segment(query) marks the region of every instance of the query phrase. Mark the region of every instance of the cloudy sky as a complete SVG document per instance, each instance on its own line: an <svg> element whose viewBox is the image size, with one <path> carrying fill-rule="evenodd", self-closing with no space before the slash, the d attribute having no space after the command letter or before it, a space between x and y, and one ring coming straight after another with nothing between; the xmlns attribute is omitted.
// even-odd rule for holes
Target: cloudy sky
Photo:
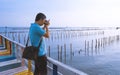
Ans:
<svg viewBox="0 0 120 75"><path fill-rule="evenodd" d="M30 25L30 23L34 22L35 16L38 12L42 12L46 14L47 18L51 20L51 27L56 27L61 26L66 27L111 27L120 26L120 0L0 0L0 26L7 26L11 27L16 26L20 26L29 27Z"/></svg>

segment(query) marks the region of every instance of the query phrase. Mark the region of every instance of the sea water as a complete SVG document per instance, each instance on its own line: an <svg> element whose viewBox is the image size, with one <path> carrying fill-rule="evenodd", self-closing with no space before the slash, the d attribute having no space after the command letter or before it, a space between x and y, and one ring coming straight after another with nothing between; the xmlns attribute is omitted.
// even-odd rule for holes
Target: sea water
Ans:
<svg viewBox="0 0 120 75"><path fill-rule="evenodd" d="M117 30L114 28L93 28L58 28L60 29L53 28L55 29L50 29L50 37L48 40L46 37L46 46L48 51L47 55L63 63L73 67L82 71L90 75L120 75L120 42L119 38L120 34L120 30L118 28ZM20 27L22 28L6 28L2 30L1 29L2 34L16 41L25 45L26 41L28 36L29 28L24 28Z"/></svg>

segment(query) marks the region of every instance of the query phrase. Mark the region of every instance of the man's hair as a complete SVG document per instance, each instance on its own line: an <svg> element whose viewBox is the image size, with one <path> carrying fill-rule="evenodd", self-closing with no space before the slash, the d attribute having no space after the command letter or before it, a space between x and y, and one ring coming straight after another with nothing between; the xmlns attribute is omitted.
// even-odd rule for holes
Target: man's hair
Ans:
<svg viewBox="0 0 120 75"><path fill-rule="evenodd" d="M46 19L46 16L42 13L38 13L36 16L35 21L37 21L41 19L44 20L42 19Z"/></svg>

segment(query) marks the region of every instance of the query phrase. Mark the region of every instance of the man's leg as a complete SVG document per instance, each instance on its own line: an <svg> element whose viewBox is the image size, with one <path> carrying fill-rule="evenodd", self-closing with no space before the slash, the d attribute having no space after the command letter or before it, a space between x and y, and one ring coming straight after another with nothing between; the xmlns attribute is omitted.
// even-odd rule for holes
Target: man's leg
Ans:
<svg viewBox="0 0 120 75"><path fill-rule="evenodd" d="M40 75L47 75L47 57L46 56L42 56L40 57L39 58L39 69Z"/></svg>
<svg viewBox="0 0 120 75"><path fill-rule="evenodd" d="M38 67L39 63L38 62L40 61L36 60L35 61L35 68L34 75L39 75L40 74L39 69L39 65Z"/></svg>

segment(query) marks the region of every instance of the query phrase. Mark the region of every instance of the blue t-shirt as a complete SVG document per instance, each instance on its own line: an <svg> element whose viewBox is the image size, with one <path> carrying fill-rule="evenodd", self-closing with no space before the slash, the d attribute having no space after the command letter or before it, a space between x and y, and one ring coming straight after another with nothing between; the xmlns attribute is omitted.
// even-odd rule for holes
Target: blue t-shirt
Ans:
<svg viewBox="0 0 120 75"><path fill-rule="evenodd" d="M32 23L30 27L29 33L30 41L32 45L33 46L38 47L40 40L40 38L47 32L45 30L40 27L37 23ZM39 56L42 56L46 54L46 47L44 37L42 40L41 46L39 48L39 54L38 52Z"/></svg>

